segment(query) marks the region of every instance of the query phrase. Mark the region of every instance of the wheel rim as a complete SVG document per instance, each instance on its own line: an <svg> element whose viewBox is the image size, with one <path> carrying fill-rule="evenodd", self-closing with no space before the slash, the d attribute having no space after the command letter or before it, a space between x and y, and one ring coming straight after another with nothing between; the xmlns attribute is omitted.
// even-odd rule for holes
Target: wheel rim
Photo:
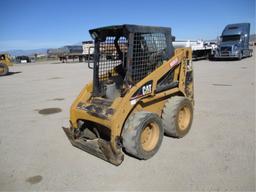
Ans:
<svg viewBox="0 0 256 192"><path fill-rule="evenodd" d="M160 130L159 126L155 123L149 123L143 130L141 134L140 140L142 147L145 151L149 151L153 150L156 146L158 142L159 138Z"/></svg>
<svg viewBox="0 0 256 192"><path fill-rule="evenodd" d="M185 106L181 108L178 114L178 124L181 131L182 129L182 131L187 129L189 125L191 118L191 113L188 107L186 106Z"/></svg>

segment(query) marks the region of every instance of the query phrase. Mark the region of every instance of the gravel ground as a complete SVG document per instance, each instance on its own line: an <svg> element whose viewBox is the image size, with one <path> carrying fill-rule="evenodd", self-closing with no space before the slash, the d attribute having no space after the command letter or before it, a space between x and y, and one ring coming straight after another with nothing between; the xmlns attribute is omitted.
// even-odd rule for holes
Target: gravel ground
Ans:
<svg viewBox="0 0 256 192"><path fill-rule="evenodd" d="M124 161L120 166L116 167L78 149L72 147L61 128L69 120L69 108L72 102L86 83L92 79L92 71L88 69L86 63L70 63L66 64L58 63L22 64L10 68L11 74L0 78L0 182L0 191L14 190L31 191L45 190L60 191L66 190L73 191L115 190L120 191L175 191L179 190L186 191L212 190L216 191L220 190L255 191L255 56L238 61L209 61L203 60L194 62L195 86L195 107L193 124L190 133L182 139L176 139L165 137L159 152L152 158L146 161L140 161L126 155ZM57 113L44 115L42 109L46 108L58 108L62 110Z"/></svg>

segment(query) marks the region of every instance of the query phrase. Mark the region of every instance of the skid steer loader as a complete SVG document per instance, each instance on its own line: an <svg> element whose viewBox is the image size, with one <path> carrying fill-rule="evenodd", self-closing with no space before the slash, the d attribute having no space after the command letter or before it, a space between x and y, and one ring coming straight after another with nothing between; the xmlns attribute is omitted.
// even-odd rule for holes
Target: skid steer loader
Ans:
<svg viewBox="0 0 256 192"><path fill-rule="evenodd" d="M93 81L86 85L72 105L70 111L70 127L63 128L72 145L94 155L115 165L120 165L124 158L123 151L128 154L136 158L145 160L151 158L158 150L161 144L164 135L180 138L186 135L190 129L193 117L193 107L194 103L193 94L193 73L191 61L192 57L191 49L187 48L183 48L174 50L172 43L171 28L131 25L121 25L117 26L111 26L88 30L94 40L94 56L93 63L88 63L88 67L93 69Z"/></svg>
<svg viewBox="0 0 256 192"><path fill-rule="evenodd" d="M11 60L9 55L7 54L0 54L0 76L3 76L8 74L9 72L9 66L13 66L13 64Z"/></svg>

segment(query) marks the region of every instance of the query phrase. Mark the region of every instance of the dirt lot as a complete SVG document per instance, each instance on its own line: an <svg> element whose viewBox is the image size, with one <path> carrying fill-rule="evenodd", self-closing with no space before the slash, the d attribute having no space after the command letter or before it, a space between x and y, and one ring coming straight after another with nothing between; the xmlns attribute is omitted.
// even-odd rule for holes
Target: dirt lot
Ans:
<svg viewBox="0 0 256 192"><path fill-rule="evenodd" d="M0 78L0 185L0 191L13 190L56 190L60 191L65 190L73 191L86 190L146 191L209 190L255 190L255 56L238 61L207 61L203 60L194 62L195 76L195 108L193 125L189 134L182 139L174 139L165 137L159 152L150 160L142 161L126 156L122 165L118 167L114 166L71 146L69 142L61 128L68 121L69 115L69 107L82 88L92 78L92 72L85 63L53 64L49 63L16 65L10 69L11 74ZM47 108L60 108L61 112L45 115L41 110Z"/></svg>

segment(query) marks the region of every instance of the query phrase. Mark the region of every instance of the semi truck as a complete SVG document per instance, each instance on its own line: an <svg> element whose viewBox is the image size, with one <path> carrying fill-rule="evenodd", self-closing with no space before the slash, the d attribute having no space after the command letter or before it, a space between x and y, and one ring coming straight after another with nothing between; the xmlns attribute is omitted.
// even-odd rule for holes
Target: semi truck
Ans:
<svg viewBox="0 0 256 192"><path fill-rule="evenodd" d="M214 57L217 58L236 58L240 60L245 57L253 56L252 55L252 49L249 48L250 27L250 23L237 23L235 24L229 24L225 27L219 40L217 49L215 51Z"/></svg>

